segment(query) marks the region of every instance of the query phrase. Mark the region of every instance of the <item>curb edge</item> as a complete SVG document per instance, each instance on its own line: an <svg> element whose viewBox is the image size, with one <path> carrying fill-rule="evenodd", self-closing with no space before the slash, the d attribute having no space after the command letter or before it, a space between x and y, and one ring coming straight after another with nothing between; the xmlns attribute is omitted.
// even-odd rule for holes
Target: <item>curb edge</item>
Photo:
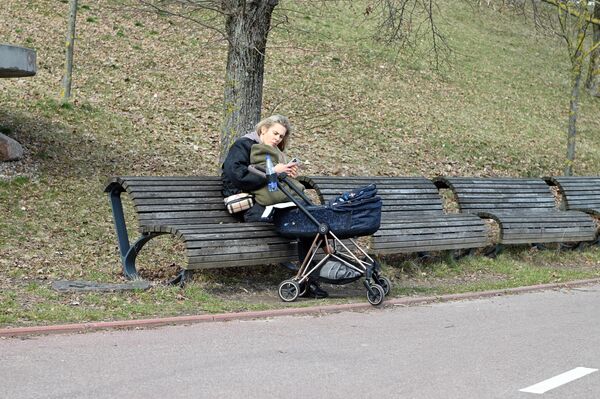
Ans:
<svg viewBox="0 0 600 399"><path fill-rule="evenodd" d="M28 336L90 332L105 330L151 328L169 325L179 325L240 320L247 320L288 316L295 316L337 313L345 311L360 311L370 309L377 309L367 303L351 303L343 304L277 309L262 311L255 311L228 313L181 316L158 318L69 324L8 328L0 328L0 338L11 338ZM384 302L384 306L378 309L393 306L414 306L434 303L476 299L518 294L557 289L565 289L600 283L600 278L595 278L561 283L542 284L529 286L496 290L422 297L408 297L391 299Z"/></svg>

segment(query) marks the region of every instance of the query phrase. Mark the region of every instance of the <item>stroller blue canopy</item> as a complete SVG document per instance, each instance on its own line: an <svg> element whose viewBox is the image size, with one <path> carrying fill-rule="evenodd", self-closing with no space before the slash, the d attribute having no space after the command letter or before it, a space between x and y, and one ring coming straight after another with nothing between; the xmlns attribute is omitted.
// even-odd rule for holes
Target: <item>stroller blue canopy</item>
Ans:
<svg viewBox="0 0 600 399"><path fill-rule="evenodd" d="M330 201L327 205L318 206L314 205L304 207L313 217L321 223L326 223L331 231L340 239L369 235L374 233L380 228L382 200L377 194L376 186L372 184L346 192ZM310 238L319 233L319 227L304 213L299 208L276 210L273 221L278 234L291 238Z"/></svg>

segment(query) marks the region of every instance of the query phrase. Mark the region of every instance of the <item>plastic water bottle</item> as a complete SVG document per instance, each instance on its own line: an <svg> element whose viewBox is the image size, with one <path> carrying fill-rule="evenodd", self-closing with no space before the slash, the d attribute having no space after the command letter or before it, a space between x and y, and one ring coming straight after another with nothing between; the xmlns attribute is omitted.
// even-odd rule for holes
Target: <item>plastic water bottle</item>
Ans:
<svg viewBox="0 0 600 399"><path fill-rule="evenodd" d="M268 182L267 187L269 192L273 192L278 190L277 183L277 178L271 158L269 154L267 154L266 157L266 173Z"/></svg>

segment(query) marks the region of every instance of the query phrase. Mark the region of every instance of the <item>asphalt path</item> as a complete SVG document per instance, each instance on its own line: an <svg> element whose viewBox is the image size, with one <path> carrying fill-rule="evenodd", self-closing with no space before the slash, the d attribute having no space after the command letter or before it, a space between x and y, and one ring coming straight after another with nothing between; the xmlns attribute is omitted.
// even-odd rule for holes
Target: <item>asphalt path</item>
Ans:
<svg viewBox="0 0 600 399"><path fill-rule="evenodd" d="M24 339L0 338L0 398L293 398L600 398L600 342L600 285L579 288L411 307L395 307L363 312L347 312L322 316L283 317L263 320L219 322L141 330L46 336Z"/></svg>

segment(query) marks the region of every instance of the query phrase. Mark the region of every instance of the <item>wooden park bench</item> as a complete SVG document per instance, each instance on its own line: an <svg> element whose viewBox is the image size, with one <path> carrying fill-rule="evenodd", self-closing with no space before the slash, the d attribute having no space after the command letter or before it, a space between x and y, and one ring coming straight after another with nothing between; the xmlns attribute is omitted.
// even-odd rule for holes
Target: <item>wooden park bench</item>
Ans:
<svg viewBox="0 0 600 399"><path fill-rule="evenodd" d="M590 241L594 240L596 235L596 229L593 219L585 213L576 211L562 211L557 209L555 199L548 185L541 179L515 178L478 178L440 177L433 180L439 188L449 188L453 191L461 212L476 214L483 218L495 219L500 228L500 235L499 244L525 244L556 243Z"/></svg>
<svg viewBox="0 0 600 399"><path fill-rule="evenodd" d="M378 192L383 201L381 225L380 230L374 234L371 249L378 255L477 248L486 246L487 233L485 223L475 215L463 214L448 214L444 212L442 200L436 187L430 180L420 177L331 177L311 176L298 179L308 188L315 189L323 203L350 189L373 183L377 184Z"/></svg>
<svg viewBox="0 0 600 399"><path fill-rule="evenodd" d="M242 223L229 214L225 208L221 191L222 185L220 177L206 176L197 177L115 177L109 180L104 191L109 194L124 273L130 279L138 276L135 264L137 255L148 241L157 236L165 234L171 234L184 242L188 261L183 270L173 283L183 283L189 270L271 264L297 260L297 245L295 241L278 236L271 224L261 223ZM127 192L132 199L141 235L132 245L129 240L121 198L121 192Z"/></svg>

